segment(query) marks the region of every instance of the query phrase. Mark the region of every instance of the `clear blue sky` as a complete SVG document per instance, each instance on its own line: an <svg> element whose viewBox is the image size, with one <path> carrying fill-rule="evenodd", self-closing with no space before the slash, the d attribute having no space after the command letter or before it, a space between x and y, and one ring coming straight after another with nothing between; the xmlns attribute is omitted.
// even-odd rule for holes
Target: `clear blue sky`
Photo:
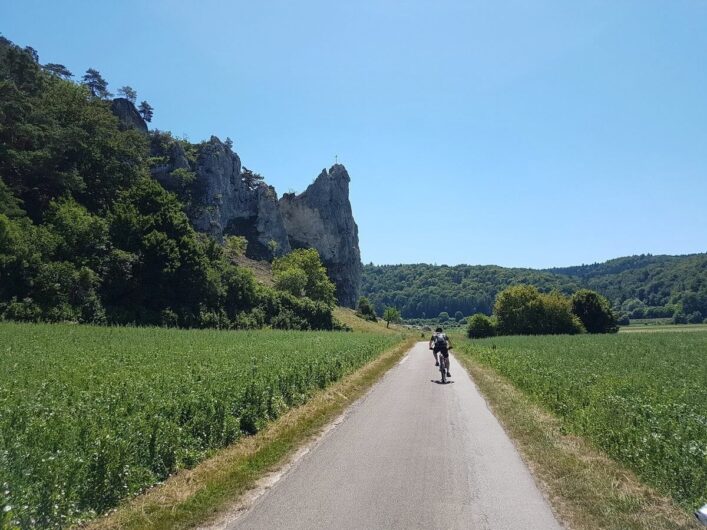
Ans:
<svg viewBox="0 0 707 530"><path fill-rule="evenodd" d="M460 263L542 267L588 263L636 253L686 253L707 251L707 2L702 0L559 1L266 1L1 1L0 32L18 44L38 49L41 62L60 62L79 76L90 66L99 69L113 90L128 83L155 107L153 126L196 141L215 135L232 138L245 165L263 174L279 192L302 191L337 154L351 174L351 200L358 225L363 261L378 263Z"/></svg>

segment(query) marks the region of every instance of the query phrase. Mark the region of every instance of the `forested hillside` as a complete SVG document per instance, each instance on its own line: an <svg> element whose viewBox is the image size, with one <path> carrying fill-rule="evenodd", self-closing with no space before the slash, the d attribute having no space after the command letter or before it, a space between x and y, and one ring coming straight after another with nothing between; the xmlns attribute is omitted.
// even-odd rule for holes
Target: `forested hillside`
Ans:
<svg viewBox="0 0 707 530"><path fill-rule="evenodd" d="M599 264L543 270L461 265L455 266L438 266L422 264L377 266L370 264L364 267L362 290L380 313L385 306L394 306L400 310L404 318L433 318L443 311L452 315L458 311L465 315L481 312L490 314L496 294L511 284L531 284L546 292L555 289L567 294L582 288L589 288L606 296L617 311L633 318L677 316L678 320L697 322L707 316L707 253L682 256L657 256L645 255L620 258Z"/></svg>
<svg viewBox="0 0 707 530"><path fill-rule="evenodd" d="M89 69L80 84L71 80L73 76L62 64L40 64L37 52L31 48L22 49L0 36L0 317L12 320L161 325L189 327L254 328L266 326L301 329L333 327L331 300L322 301L259 285L250 271L237 266L233 256L246 248L241 244L223 246L214 238L195 232L187 216L190 193L171 194L149 174L159 160L151 156L150 141L142 117L149 121L153 109L145 102L141 103L142 119L130 102L126 109L143 128L127 126L113 114L112 107L126 98L111 101L106 82L95 69ZM120 91L134 100L136 91L126 86ZM183 171L184 189L189 191L190 173Z"/></svg>

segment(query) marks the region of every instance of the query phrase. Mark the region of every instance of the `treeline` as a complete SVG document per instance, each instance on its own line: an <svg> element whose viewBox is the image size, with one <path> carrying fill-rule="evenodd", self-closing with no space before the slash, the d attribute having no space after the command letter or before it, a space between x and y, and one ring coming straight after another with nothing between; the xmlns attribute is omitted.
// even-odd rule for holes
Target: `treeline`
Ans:
<svg viewBox="0 0 707 530"><path fill-rule="evenodd" d="M150 140L146 134L120 126L106 99L107 83L93 74L81 84L72 82L62 65L40 65L36 51L20 48L0 37L0 318L28 321L68 321L72 322L234 328L255 328L266 326L300 329L331 329L335 325L332 315L333 295L319 299L309 293L267 288L257 283L251 272L235 265L232 250L191 228L183 202L151 178ZM301 281L309 271L289 274ZM295 259L281 268L300 266Z"/></svg>
<svg viewBox="0 0 707 530"><path fill-rule="evenodd" d="M424 319L436 318L442 313L454 314L459 311L465 316L480 313L491 314L496 294L509 286L522 283L534 285L544 291L556 290L568 294L580 288L579 284L573 279L531 269L513 269L494 266L445 265L437 266L424 264L375 266L371 264L363 266L362 294L368 298L378 314L382 314L384 308L389 306L397 308L405 319L419 318Z"/></svg>
<svg viewBox="0 0 707 530"><path fill-rule="evenodd" d="M451 315L459 311L467 316L478 312L491 315L496 295L509 286L523 284L532 285L546 293L555 290L567 295L585 287L606 296L618 319L671 317L678 321L698 322L707 317L707 253L684 256L636 256L616 259L605 263L560 269L537 270L491 266L438 266L425 264L376 266L371 264L364 266L362 294L367 296L378 312L388 305L398 308L405 319L422 318L436 318L442 311Z"/></svg>

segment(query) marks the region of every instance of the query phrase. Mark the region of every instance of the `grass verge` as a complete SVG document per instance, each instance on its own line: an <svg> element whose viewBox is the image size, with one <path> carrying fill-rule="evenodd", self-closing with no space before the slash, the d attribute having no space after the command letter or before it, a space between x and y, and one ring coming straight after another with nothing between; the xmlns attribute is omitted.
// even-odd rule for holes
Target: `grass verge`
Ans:
<svg viewBox="0 0 707 530"><path fill-rule="evenodd" d="M560 520L569 528L576 530L604 529L619 530L697 529L697 523L670 499L662 496L640 482L635 475L601 453L581 438L563 434L558 419L539 407L507 380L489 368L481 365L465 355L457 355L458 360L467 369L506 431L513 440L536 478L542 486Z"/></svg>
<svg viewBox="0 0 707 530"><path fill-rule="evenodd" d="M316 434L363 394L413 346L415 338L408 338L352 374L317 394L306 404L291 410L255 436L247 438L222 451L191 470L181 471L164 483L133 499L110 514L95 520L85 527L91 530L136 529L152 530L189 528L212 519L236 502L238 497L254 486L261 476L281 466L296 449Z"/></svg>

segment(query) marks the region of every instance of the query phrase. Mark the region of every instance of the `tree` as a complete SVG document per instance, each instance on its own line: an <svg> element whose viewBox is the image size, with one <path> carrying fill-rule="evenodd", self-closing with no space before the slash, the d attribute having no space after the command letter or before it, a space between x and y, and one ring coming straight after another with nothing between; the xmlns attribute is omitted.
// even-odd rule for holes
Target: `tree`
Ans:
<svg viewBox="0 0 707 530"><path fill-rule="evenodd" d="M463 313L460 311L456 311L454 317L454 319L458 322L460 322L464 317Z"/></svg>
<svg viewBox="0 0 707 530"><path fill-rule="evenodd" d="M241 175L241 179L246 185L251 190L256 188L258 184L264 180L264 177L261 175L252 171L245 167L243 167Z"/></svg>
<svg viewBox="0 0 707 530"><path fill-rule="evenodd" d="M236 261L238 257L246 256L245 255L248 243L247 239L243 236L234 236L230 235L224 237L223 252L227 260L232 263Z"/></svg>
<svg viewBox="0 0 707 530"><path fill-rule="evenodd" d="M392 307L386 307L383 314L383 318L386 322L386 327L388 328L391 322L394 323L399 322L401 319L400 312L396 308Z"/></svg>
<svg viewBox="0 0 707 530"><path fill-rule="evenodd" d="M108 84L97 70L89 67L82 79L82 84L87 87L93 96L100 99L106 99L112 96L112 95L107 89Z"/></svg>
<svg viewBox="0 0 707 530"><path fill-rule="evenodd" d="M126 85L118 89L118 95L123 97L129 101L134 104L137 96L137 92L131 87Z"/></svg>
<svg viewBox="0 0 707 530"><path fill-rule="evenodd" d="M30 46L25 46L24 51L28 53L31 57L35 63L39 63L39 57L38 52L34 48Z"/></svg>
<svg viewBox="0 0 707 530"><path fill-rule="evenodd" d="M273 272L276 284L279 280L279 277L291 269L299 269L305 273L307 280L303 291L305 296L315 301L322 302L331 307L335 305L336 301L335 294L335 286L328 277L325 268L322 263L318 253L316 249L298 249L273 261ZM288 282L293 278L289 275Z"/></svg>
<svg viewBox="0 0 707 530"><path fill-rule="evenodd" d="M63 79L69 79L73 77L73 73L67 69L64 65L56 63L48 63L43 66L43 69L52 75L56 76Z"/></svg>
<svg viewBox="0 0 707 530"><path fill-rule="evenodd" d="M360 297L357 306L357 313L360 317L370 321L377 322L377 317L375 311L368 298L364 297Z"/></svg>
<svg viewBox="0 0 707 530"><path fill-rule="evenodd" d="M224 142L224 145L230 150L232 150L234 145L232 139L229 137L228 136Z"/></svg>
<svg viewBox="0 0 707 530"><path fill-rule="evenodd" d="M499 334L508 335L571 334L584 332L584 327L579 319L572 313L570 300L556 291L546 294L540 293L536 287L525 285L518 285L507 288L498 295L494 307L494 315L497 319L497 329Z"/></svg>
<svg viewBox="0 0 707 530"><path fill-rule="evenodd" d="M587 289L583 289L574 293L571 299L572 303L572 311L582 322L588 333L614 333L618 331L618 327L616 318L611 309L608 300L604 297L593 291Z"/></svg>
<svg viewBox="0 0 707 530"><path fill-rule="evenodd" d="M496 335L496 331L494 323L492 319L483 313L475 313L469 320L467 331L467 336L470 338L482 338L491 337Z"/></svg>
<svg viewBox="0 0 707 530"><path fill-rule="evenodd" d="M279 272L275 278L275 288L293 295L299 297L305 296L308 278L304 270L297 268L290 268Z"/></svg>
<svg viewBox="0 0 707 530"><path fill-rule="evenodd" d="M138 107L138 111L146 122L151 122L153 115L154 108L146 101L142 101Z"/></svg>
<svg viewBox="0 0 707 530"><path fill-rule="evenodd" d="M439 313L438 319L440 323L444 323L448 321L450 318L448 312L444 311Z"/></svg>

